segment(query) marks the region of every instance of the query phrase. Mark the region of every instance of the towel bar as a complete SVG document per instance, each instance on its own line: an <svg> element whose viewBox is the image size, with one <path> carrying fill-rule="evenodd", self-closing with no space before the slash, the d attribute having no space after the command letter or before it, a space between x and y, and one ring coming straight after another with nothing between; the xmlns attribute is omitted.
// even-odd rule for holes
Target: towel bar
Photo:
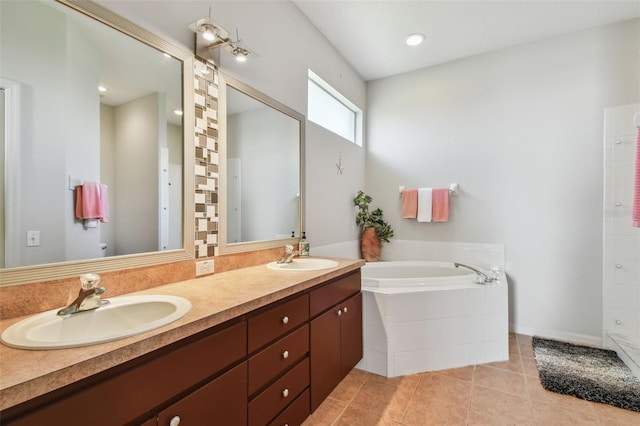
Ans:
<svg viewBox="0 0 640 426"><path fill-rule="evenodd" d="M449 192L450 196L453 196L458 195L459 185L456 183L451 183L449 186ZM404 186L399 186L399 192L401 196L402 194L402 192L407 188Z"/></svg>

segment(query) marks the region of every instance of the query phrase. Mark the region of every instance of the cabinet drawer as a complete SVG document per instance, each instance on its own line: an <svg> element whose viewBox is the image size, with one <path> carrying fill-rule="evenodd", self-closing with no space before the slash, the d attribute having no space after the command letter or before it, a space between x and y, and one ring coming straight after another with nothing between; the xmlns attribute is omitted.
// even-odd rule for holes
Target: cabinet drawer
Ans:
<svg viewBox="0 0 640 426"><path fill-rule="evenodd" d="M359 269L356 272L336 280L310 293L310 316L313 317L321 313L336 304L359 292L361 288L361 273Z"/></svg>
<svg viewBox="0 0 640 426"><path fill-rule="evenodd" d="M251 401L248 408L249 416L249 426L261 426L266 424L270 421L303 391L309 386L309 359L305 358L299 364L268 388Z"/></svg>
<svg viewBox="0 0 640 426"><path fill-rule="evenodd" d="M257 391L269 381L285 370L298 362L307 355L309 348L309 324L305 326L289 335L272 344L249 359L249 384L248 391L250 395Z"/></svg>
<svg viewBox="0 0 640 426"><path fill-rule="evenodd" d="M248 320L248 349L249 353L253 352L271 341L294 329L308 320L309 316L309 296L306 294L284 303L276 306Z"/></svg>
<svg viewBox="0 0 640 426"><path fill-rule="evenodd" d="M310 392L308 388L289 406L274 420L268 425L273 426L297 426L302 424L305 419L310 415Z"/></svg>
<svg viewBox="0 0 640 426"><path fill-rule="evenodd" d="M170 426L172 419L179 418L179 424L184 426L215 425L227 426L236 425L246 425L247 414L246 409L247 399L245 390L247 381L247 366L245 362L198 389L176 403L170 406L158 414L158 426Z"/></svg>

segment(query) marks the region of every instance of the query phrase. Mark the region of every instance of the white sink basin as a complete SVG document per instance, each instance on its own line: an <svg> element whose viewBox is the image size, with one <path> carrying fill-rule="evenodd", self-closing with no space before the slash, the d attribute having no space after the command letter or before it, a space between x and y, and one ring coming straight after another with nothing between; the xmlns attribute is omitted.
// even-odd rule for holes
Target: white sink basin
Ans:
<svg viewBox="0 0 640 426"><path fill-rule="evenodd" d="M338 266L338 262L329 259L313 258L295 258L289 263L284 263L280 264L276 262L272 262L266 265L268 268L276 270L289 271L309 271L327 269Z"/></svg>
<svg viewBox="0 0 640 426"><path fill-rule="evenodd" d="M97 309L59 317L56 309L32 316L9 327L1 335L2 343L13 348L43 350L84 346L107 342L143 333L171 323L179 319L191 309L191 303L182 297L162 295L136 295L109 298L110 304L102 306Z"/></svg>

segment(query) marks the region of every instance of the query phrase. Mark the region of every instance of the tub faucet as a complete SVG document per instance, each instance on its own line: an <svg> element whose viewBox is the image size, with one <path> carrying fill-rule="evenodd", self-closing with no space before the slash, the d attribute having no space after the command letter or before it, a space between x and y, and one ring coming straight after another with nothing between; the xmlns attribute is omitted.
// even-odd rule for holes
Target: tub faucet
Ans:
<svg viewBox="0 0 640 426"><path fill-rule="evenodd" d="M71 304L57 312L57 315L62 316L95 309L106 304L111 303L107 300L101 300L101 296L106 290L106 288L102 286L96 286L100 280L99 274L84 274L80 276L81 284L81 288L77 297Z"/></svg>
<svg viewBox="0 0 640 426"><path fill-rule="evenodd" d="M293 262L292 261L294 256L299 255L301 255L299 251L294 250L294 246L292 245L287 244L285 247L285 252L280 260L277 261L278 264L289 263Z"/></svg>
<svg viewBox="0 0 640 426"><path fill-rule="evenodd" d="M454 263L455 268L462 267L467 268L473 271L477 274L476 279L476 283L480 284L484 284L496 281L496 278L490 277L486 274L478 269L464 264L458 263Z"/></svg>

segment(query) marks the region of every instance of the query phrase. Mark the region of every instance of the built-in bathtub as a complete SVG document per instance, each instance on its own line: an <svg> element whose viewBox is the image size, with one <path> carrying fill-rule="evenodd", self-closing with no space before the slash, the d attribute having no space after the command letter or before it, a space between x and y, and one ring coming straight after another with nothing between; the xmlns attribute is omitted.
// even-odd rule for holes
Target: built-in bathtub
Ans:
<svg viewBox="0 0 640 426"><path fill-rule="evenodd" d="M455 268L453 263L420 261L384 261L366 264L362 269L364 356L358 367L367 371L388 377L508 360L508 288L505 273L500 273L499 281L482 285L476 283L476 273L464 268Z"/></svg>

